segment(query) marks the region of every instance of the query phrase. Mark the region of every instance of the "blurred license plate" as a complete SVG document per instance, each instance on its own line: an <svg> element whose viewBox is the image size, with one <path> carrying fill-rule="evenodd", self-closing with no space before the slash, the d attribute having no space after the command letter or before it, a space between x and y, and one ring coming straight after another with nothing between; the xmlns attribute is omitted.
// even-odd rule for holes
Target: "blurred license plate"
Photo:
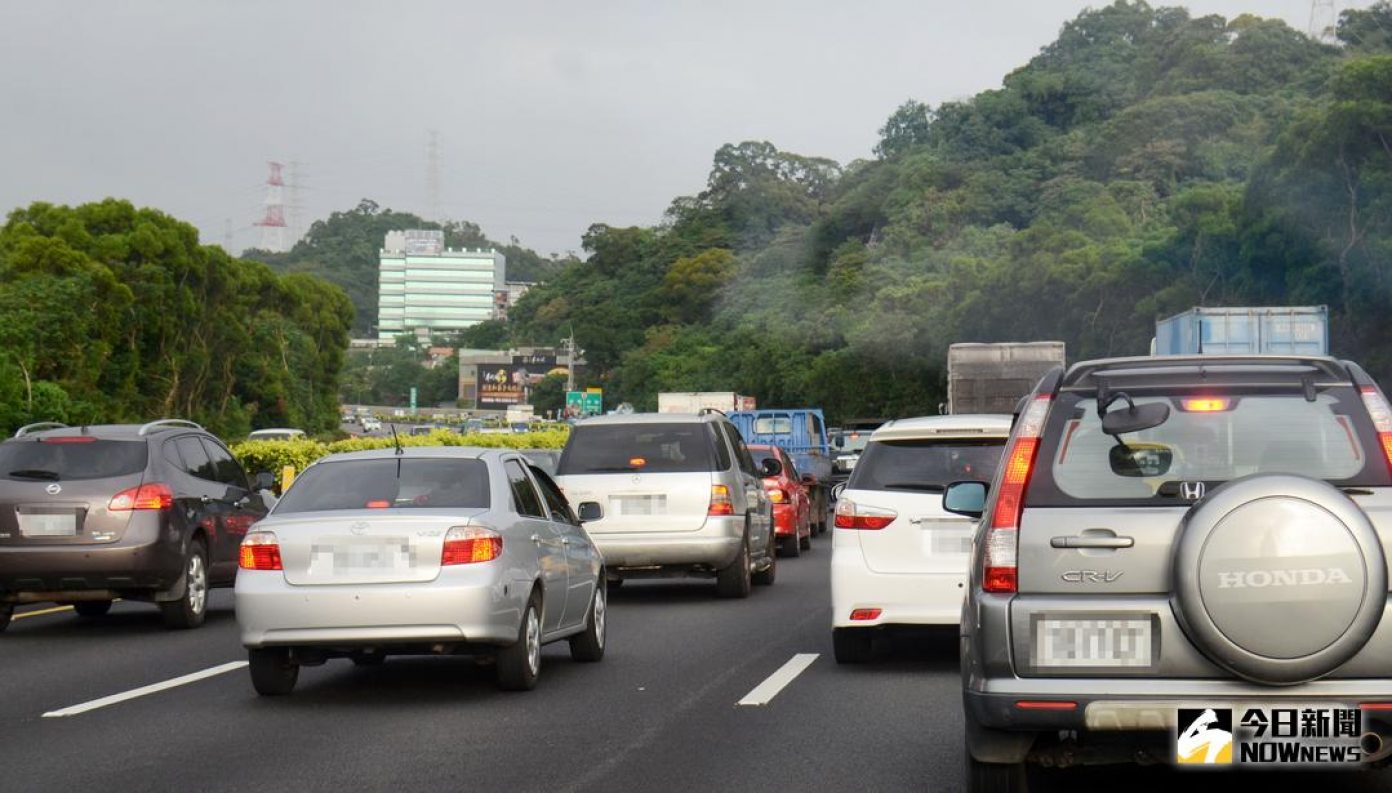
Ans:
<svg viewBox="0 0 1392 793"><path fill-rule="evenodd" d="M65 514L51 514L19 513L18 518L18 524L21 535L28 537L76 536L76 515L71 513Z"/></svg>
<svg viewBox="0 0 1392 793"><path fill-rule="evenodd" d="M1152 664L1152 619L1148 616L1110 618L1037 618L1035 622L1033 664L1037 667L1119 667L1126 668L1147 667Z"/></svg>
<svg viewBox="0 0 1392 793"><path fill-rule="evenodd" d="M316 549L316 556L330 555L332 563L332 570L336 573L390 572L411 570L414 566L414 559L409 540L402 538L386 541L347 543L335 544L332 548Z"/></svg>
<svg viewBox="0 0 1392 793"><path fill-rule="evenodd" d="M930 552L934 554L967 554L971 552L972 546L972 535L970 530L954 529L937 529L930 532Z"/></svg>
<svg viewBox="0 0 1392 793"><path fill-rule="evenodd" d="M667 509L666 494L654 495L619 496L616 500L618 514L628 516L640 516L666 514Z"/></svg>

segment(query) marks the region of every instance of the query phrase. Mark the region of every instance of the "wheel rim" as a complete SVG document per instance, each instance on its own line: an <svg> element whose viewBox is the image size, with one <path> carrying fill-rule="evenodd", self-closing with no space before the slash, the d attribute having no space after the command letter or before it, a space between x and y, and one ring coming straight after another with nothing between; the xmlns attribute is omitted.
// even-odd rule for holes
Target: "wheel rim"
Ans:
<svg viewBox="0 0 1392 793"><path fill-rule="evenodd" d="M190 556L187 572L187 579L188 601L190 609L194 614L202 613L205 606L207 593L206 572L201 554L195 553Z"/></svg>
<svg viewBox="0 0 1392 793"><path fill-rule="evenodd" d="M606 616L605 593L602 585L596 589L595 600L593 606L593 610L592 619L598 646L603 648L605 640L606 622Z"/></svg>
<svg viewBox="0 0 1392 793"><path fill-rule="evenodd" d="M527 646L527 662L531 674L535 675L539 672L540 654L540 633L539 622L535 607L528 609L525 632L525 639Z"/></svg>

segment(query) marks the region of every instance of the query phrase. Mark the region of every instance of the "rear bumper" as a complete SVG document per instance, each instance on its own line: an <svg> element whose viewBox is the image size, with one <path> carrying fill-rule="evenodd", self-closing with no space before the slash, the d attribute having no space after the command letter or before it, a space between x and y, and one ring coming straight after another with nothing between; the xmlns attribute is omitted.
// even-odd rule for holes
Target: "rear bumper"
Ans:
<svg viewBox="0 0 1392 793"><path fill-rule="evenodd" d="M787 504L775 504L773 510L775 533L779 535L793 535L798 531L795 505Z"/></svg>
<svg viewBox="0 0 1392 793"><path fill-rule="evenodd" d="M967 573L884 574L872 572L866 566L863 555L858 548L838 546L833 548L831 568L831 596L833 608L833 627L873 627L885 625L956 625L960 621ZM850 621L850 615L854 609L881 608L881 613L877 619Z"/></svg>
<svg viewBox="0 0 1392 793"><path fill-rule="evenodd" d="M183 551L179 543L161 539L160 527L154 522L141 526L133 520L120 540L111 543L35 546L0 546L0 599L14 600L38 593L45 594L44 599L62 599L47 596L98 590L122 591L168 589L180 580L183 569Z"/></svg>
<svg viewBox="0 0 1392 793"><path fill-rule="evenodd" d="M438 642L508 645L516 641L523 609L532 583L523 579L504 583L494 571L445 568L434 582L418 583L320 586L296 586L288 584L280 571L240 571L235 588L235 608L243 645L250 648L274 646L317 646L347 647L393 643Z"/></svg>
<svg viewBox="0 0 1392 793"><path fill-rule="evenodd" d="M1392 680L1323 680L1291 687L1267 687L1227 680L1085 679L1015 679L978 681L979 687L964 691L964 707L977 724L997 730L1026 731L1083 730L1093 732L1149 732L1174 730L1177 708L1232 708L1237 710L1246 705L1268 705L1281 703L1358 705L1371 702L1392 702ZM1020 701L1077 703L1071 710L1020 709Z"/></svg>
<svg viewBox="0 0 1392 793"><path fill-rule="evenodd" d="M602 554L609 570L628 567L703 566L720 569L736 560L744 535L744 517L709 517L700 530L692 532L650 532L594 533L590 537Z"/></svg>

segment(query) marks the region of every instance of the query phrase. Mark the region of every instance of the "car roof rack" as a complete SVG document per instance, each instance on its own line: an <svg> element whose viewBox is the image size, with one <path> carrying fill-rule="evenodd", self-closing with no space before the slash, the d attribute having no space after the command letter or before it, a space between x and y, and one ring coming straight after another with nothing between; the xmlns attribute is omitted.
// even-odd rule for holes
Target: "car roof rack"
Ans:
<svg viewBox="0 0 1392 793"><path fill-rule="evenodd" d="M143 436L154 430L168 428L189 428L203 430L202 426L192 421L179 419L161 419L149 422L141 426L138 431L138 435Z"/></svg>
<svg viewBox="0 0 1392 793"><path fill-rule="evenodd" d="M728 417L726 413L719 409L711 407L704 407L699 409L698 415L702 415L717 414Z"/></svg>
<svg viewBox="0 0 1392 793"><path fill-rule="evenodd" d="M23 437L34 432L50 429L68 428L69 425L58 422L39 422L23 426L16 431L13 437L18 438Z"/></svg>

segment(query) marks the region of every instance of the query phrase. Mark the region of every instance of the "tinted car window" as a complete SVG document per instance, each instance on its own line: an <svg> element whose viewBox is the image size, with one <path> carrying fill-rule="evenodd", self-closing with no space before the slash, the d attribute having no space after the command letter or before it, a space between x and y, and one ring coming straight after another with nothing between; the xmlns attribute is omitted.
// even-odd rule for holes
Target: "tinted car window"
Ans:
<svg viewBox="0 0 1392 793"><path fill-rule="evenodd" d="M482 509L490 506L488 465L478 460L409 459L376 459L327 462L311 466L297 479L275 507L276 514L334 510L434 508Z"/></svg>
<svg viewBox="0 0 1392 793"><path fill-rule="evenodd" d="M1005 439L985 439L981 440L912 440L878 441L869 444L855 467L848 484L848 489L941 492L951 482L971 480L990 481L1000 463Z"/></svg>
<svg viewBox="0 0 1392 793"><path fill-rule="evenodd" d="M247 484L246 478L240 466L230 454L221 446L204 438L203 443L213 466L214 480L232 486L246 488Z"/></svg>
<svg viewBox="0 0 1392 793"><path fill-rule="evenodd" d="M1049 458L1053 484L1069 499L1174 499L1179 482L1219 483L1255 473L1291 473L1338 482L1356 477L1380 450L1364 449L1350 411L1362 407L1351 400L1342 403L1334 394L1323 393L1312 402L1295 393L1192 397L1174 396L1135 397L1136 405L1164 403L1170 406L1169 418L1158 427L1113 438L1102 431L1095 399L1081 398L1061 403L1057 409L1067 412ZM1154 468L1154 475L1141 476L1147 471L1131 470L1132 477L1114 471L1112 454L1119 441L1136 451L1149 451L1169 457L1168 469ZM1112 409L1125 409L1124 402Z"/></svg>
<svg viewBox="0 0 1392 793"><path fill-rule="evenodd" d="M506 470L512 492L515 511L520 515L531 517L546 518L546 514L542 506L540 498L525 473L520 463L514 460L509 460L505 465Z"/></svg>
<svg viewBox="0 0 1392 793"><path fill-rule="evenodd" d="M53 481L98 479L134 475L144 470L148 460L147 444L143 441L92 440L79 442L19 441L0 443L0 477L18 481Z"/></svg>
<svg viewBox="0 0 1392 793"><path fill-rule="evenodd" d="M710 439L704 423L636 423L581 426L574 429L563 454L558 469L560 475L638 472L652 473L697 472L713 470Z"/></svg>
<svg viewBox="0 0 1392 793"><path fill-rule="evenodd" d="M725 440L720 434L719 430L712 424L708 424L712 443L715 451L717 463L717 470L722 471L729 471L733 465L733 460L727 444Z"/></svg>
<svg viewBox="0 0 1392 793"><path fill-rule="evenodd" d="M175 439L174 444L183 463L183 470L196 477L210 481L217 481L215 471L212 462L198 436L184 436Z"/></svg>
<svg viewBox="0 0 1392 793"><path fill-rule="evenodd" d="M720 426L729 439L740 468L746 473L757 476L758 470L742 437L732 425L722 422Z"/></svg>
<svg viewBox="0 0 1392 793"><path fill-rule="evenodd" d="M579 525L579 520L571 509L565 497L546 473L535 466L532 466L532 474L538 485L554 520L572 524Z"/></svg>

